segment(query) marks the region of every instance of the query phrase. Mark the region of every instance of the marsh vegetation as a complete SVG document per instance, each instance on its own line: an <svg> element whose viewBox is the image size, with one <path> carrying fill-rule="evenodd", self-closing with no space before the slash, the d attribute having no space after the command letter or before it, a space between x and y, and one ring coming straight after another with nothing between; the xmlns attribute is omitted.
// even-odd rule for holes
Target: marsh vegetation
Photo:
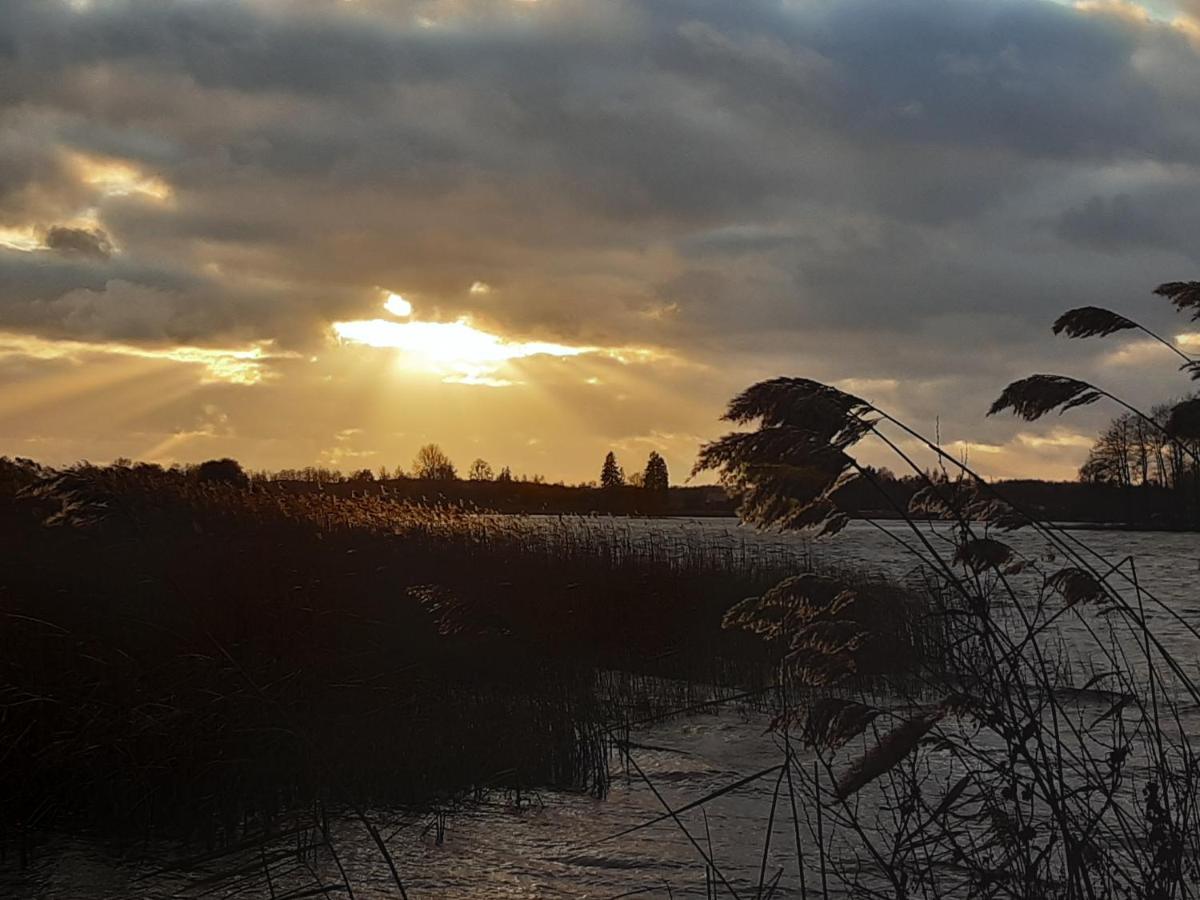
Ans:
<svg viewBox="0 0 1200 900"><path fill-rule="evenodd" d="M132 466L47 470L22 461L3 466L3 603L4 715L0 728L5 842L17 856L28 857L43 834L93 829L138 840L167 836L212 851L297 827L296 821L383 808L427 808L490 791L521 798L542 787L605 793L612 742L628 738L628 723L728 693L763 691L775 665L752 638L720 627L729 605L809 566L801 555L682 533L669 540L580 518L520 519L414 505L385 498L300 494ZM867 584L890 604L899 589ZM912 649L893 641L896 662Z"/></svg>

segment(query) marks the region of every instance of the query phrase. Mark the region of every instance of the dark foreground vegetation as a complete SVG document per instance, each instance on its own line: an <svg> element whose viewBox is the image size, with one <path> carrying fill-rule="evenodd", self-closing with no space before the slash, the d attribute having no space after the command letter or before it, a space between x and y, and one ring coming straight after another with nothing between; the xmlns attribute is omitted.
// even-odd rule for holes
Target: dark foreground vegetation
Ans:
<svg viewBox="0 0 1200 900"><path fill-rule="evenodd" d="M830 652L820 668L803 657L784 657L776 681L780 760L769 822L780 813L793 819L799 894L827 897L830 889L856 897L1170 898L1195 896L1200 887L1200 765L1195 749L1200 690L1190 667L1163 644L1157 629L1185 630L1200 648L1200 630L1139 581L1135 559L1103 560L1076 535L1036 517L886 411L838 388L801 378L781 378L755 385L731 401L727 419L753 428L732 433L702 449L698 468L713 469L742 500L740 514L749 522L837 535L851 518L841 502L849 484L866 484L893 501L853 452L859 444L880 441L925 482L884 532L905 550L944 609L945 645L938 665L863 688L856 675L880 629L859 607L854 586L837 579L795 579L732 609L725 624L786 645L811 629L811 609L832 594L841 614L826 632ZM1078 381L1066 393L1037 376L1009 387L993 409L1040 415L1068 404L1089 389ZM922 472L896 441L905 436L920 442L942 462L937 476ZM1021 553L1007 536L1016 529L1031 530L1045 549ZM764 865L754 897L772 886ZM736 890L721 874L719 885L732 895Z"/></svg>
<svg viewBox="0 0 1200 900"><path fill-rule="evenodd" d="M604 793L609 746L631 720L688 703L689 685L751 690L770 683L779 657L752 636L721 628L728 607L806 568L798 556L750 554L743 545L647 536L578 519L529 520L412 504L390 497L290 491L138 466L49 470L27 462L3 462L0 479L0 818L7 843L23 847L46 830L103 828L105 835L168 836L218 847L278 828L284 816L317 803L342 812L394 806L428 806L466 792L494 789L520 792L547 786ZM862 592L888 629L863 677L909 664L931 638L915 629L923 614L908 594L885 582L859 577ZM813 659L823 652L814 634Z"/></svg>
<svg viewBox="0 0 1200 900"><path fill-rule="evenodd" d="M733 608L726 624L784 644L808 630L814 598L838 590L844 614L828 638L835 651L818 671L802 658L784 658L777 681L780 762L771 804L755 897L773 891L783 873L766 869L777 811L792 820L798 894L827 897L830 889L855 897L1184 898L1200 894L1200 687L1193 668L1200 632L1191 616L1141 583L1135 558L1104 559L1078 535L1054 525L880 406L834 387L804 378L780 378L754 385L730 402L726 418L742 428L702 448L697 469L715 471L741 502L738 513L748 522L836 535L850 519L845 499L851 491L872 490L900 522L886 531L944 598L947 629L943 665L863 690L854 675L876 629L869 617L858 615L853 587L801 581ZM1200 468L1200 398L1187 398L1155 413L1142 413L1102 387L1067 376L1039 374L1009 384L990 408L1031 420L1106 400L1129 414L1182 473ZM1086 307L1065 312L1053 329L1079 339L1141 328L1135 322L1105 309ZM921 487L903 504L855 455L859 446L883 446ZM1200 320L1200 282L1162 284L1156 292ZM1026 528L1043 548L1030 554L1008 536ZM920 467L906 448L916 445L938 461L932 473ZM1183 361L1186 374L1200 377L1200 364L1163 340ZM1166 632L1185 640L1186 656L1165 645ZM737 890L718 869L717 887L733 896Z"/></svg>

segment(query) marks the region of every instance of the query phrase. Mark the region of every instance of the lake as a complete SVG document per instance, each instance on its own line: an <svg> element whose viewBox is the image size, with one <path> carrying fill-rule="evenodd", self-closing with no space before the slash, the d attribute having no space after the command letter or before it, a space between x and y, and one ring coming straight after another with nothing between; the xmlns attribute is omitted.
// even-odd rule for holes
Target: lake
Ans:
<svg viewBox="0 0 1200 900"><path fill-rule="evenodd" d="M375 811L371 815L387 842L410 896L470 900L513 898L709 897L705 864L679 824L669 819L619 837L612 837L663 814L663 801L676 808L777 764L782 757L781 740L768 729L767 715L747 709L727 708L661 722L635 733L633 756L644 777L614 761L614 782L605 800L555 792L520 799L499 795L445 812L443 840L437 841L436 815L406 816ZM0 876L2 895L77 900L176 897L284 897L290 886L313 883L309 865L329 884L340 879L331 859L269 861L271 885L253 856L236 876L200 866L187 875L155 875L153 864L124 864L95 843L63 839L41 848L30 871ZM729 519L677 520L588 519L588 528L623 528L650 541L664 534L699 533L782 558L811 556L820 563L852 565L904 579L914 562L889 534L902 534L902 523L887 523L885 531L857 521L833 539L809 543L800 537L754 532ZM682 822L741 896L753 896L763 868L763 844L776 782L772 773L680 816ZM1194 588L1200 567L1200 534L1079 530L1072 535L1112 564L1133 555L1139 582L1191 626L1200 628L1200 600ZM359 822L346 820L336 824L334 842L358 898L396 896L387 867ZM791 815L777 814L765 868L768 883L778 872L777 897L798 895ZM1193 675L1200 676L1200 648L1188 628L1166 612L1150 607L1146 615L1156 634ZM1024 555L1046 559L1048 547L1031 532L1016 532L1003 538ZM1064 639L1083 656L1088 654L1086 636L1064 619ZM944 527L928 531L931 541L945 538Z"/></svg>

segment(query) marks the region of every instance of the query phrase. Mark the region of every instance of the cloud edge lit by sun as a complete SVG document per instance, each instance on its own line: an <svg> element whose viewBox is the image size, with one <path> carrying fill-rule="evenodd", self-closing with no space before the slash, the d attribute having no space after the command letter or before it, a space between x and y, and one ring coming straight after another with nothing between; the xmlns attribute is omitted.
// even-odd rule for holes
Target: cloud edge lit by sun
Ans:
<svg viewBox="0 0 1200 900"><path fill-rule="evenodd" d="M565 359L586 356L604 356L624 364L631 360L650 361L669 357L665 352L647 347L606 347L595 345L575 345L539 340L515 340L477 327L469 315L461 315L450 321L434 321L415 318L413 304L399 294L385 290L384 310L405 321L375 318L332 322L331 329L334 339L342 344L356 344L376 349L398 351L407 368L428 372L438 376L443 383L496 387L507 387L522 383L504 370L516 361L538 357Z"/></svg>

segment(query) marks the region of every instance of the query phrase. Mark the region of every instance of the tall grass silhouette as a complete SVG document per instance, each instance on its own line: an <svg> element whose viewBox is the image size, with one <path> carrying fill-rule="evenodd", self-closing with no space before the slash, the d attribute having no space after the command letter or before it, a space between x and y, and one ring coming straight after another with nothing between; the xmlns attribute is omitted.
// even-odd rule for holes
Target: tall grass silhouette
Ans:
<svg viewBox="0 0 1200 900"><path fill-rule="evenodd" d="M47 833L67 831L185 842L184 863L217 875L241 870L246 854L281 853L280 839L336 859L337 821L363 830L404 892L386 848L395 835L379 819L398 810L431 817L440 835L446 810L465 799L498 792L520 806L541 787L605 793L613 744L628 739L630 723L730 693L758 693L769 687L775 662L755 638L720 627L730 605L812 565L802 555L683 529L659 533L587 519L496 516L457 508L226 483L135 464L51 470L27 461L0 462L0 537L7 551L0 561L0 711L0 807L4 842L26 857Z"/></svg>
<svg viewBox="0 0 1200 900"><path fill-rule="evenodd" d="M777 677L777 730L784 774L774 792L789 791L801 895L971 897L1188 897L1200 892L1200 763L1194 751L1200 695L1192 664L1166 649L1155 626L1168 621L1200 644L1196 627L1139 581L1135 559L1104 560L1075 535L1014 506L972 469L883 409L845 391L804 378L780 378L755 385L731 401L726 418L756 429L729 434L703 448L696 469L713 469L742 499L742 516L755 524L836 534L847 522L837 498L847 484L873 475L854 455L857 445L874 440L924 484L891 527L875 526L905 549L940 602L925 608L945 622L944 666L890 670L865 685L859 675L872 664L874 642L890 639L895 630L875 615L859 615L862 595L849 580L787 582L730 612L725 625L798 646L811 639L814 607L830 614L821 638L829 663L814 668L811 656L781 659ZM1067 376L1038 375L1012 383L991 408L1031 419L1107 399L1133 409L1104 389ZM1141 326L1091 306L1064 315L1054 329L1075 337L1101 336ZM1192 441L1193 400L1177 405L1168 437ZM1006 531L1031 529L1046 547L1041 554L1023 555L1005 539ZM1193 309L1200 285L1160 287L1182 308ZM915 445L937 459L933 471L920 466L908 450ZM752 895L762 897L768 888L762 876Z"/></svg>

